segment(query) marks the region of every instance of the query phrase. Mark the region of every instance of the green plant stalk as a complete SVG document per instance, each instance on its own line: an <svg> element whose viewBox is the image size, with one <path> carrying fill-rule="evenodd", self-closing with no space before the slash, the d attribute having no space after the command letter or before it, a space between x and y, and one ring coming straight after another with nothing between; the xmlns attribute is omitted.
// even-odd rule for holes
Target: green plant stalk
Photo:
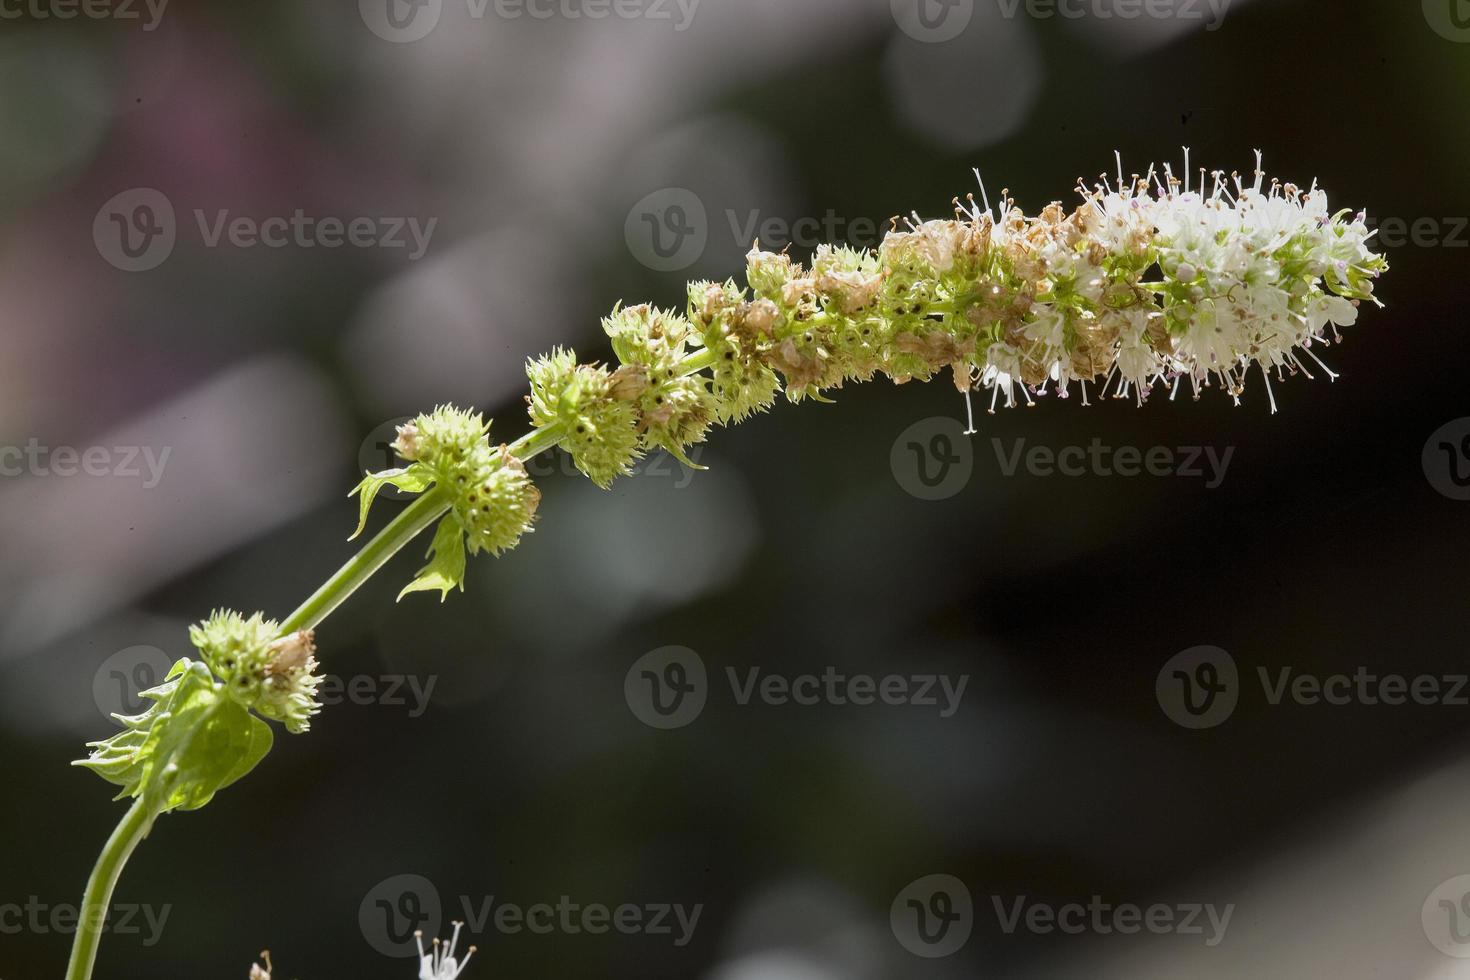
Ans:
<svg viewBox="0 0 1470 980"><path fill-rule="evenodd" d="M450 507L449 497L436 486L417 497L284 621L281 628L282 635L315 628L400 550L439 519ZM83 916L76 932L66 980L90 980L101 936L101 916L86 916L85 909L110 906L112 894L125 863L148 831L154 817L139 798L127 812L97 859L83 899ZM524 462L556 446L565 437L559 426L549 425L531 431L507 447L512 454ZM706 349L685 358L680 374L693 374L712 365L715 357Z"/></svg>
<svg viewBox="0 0 1470 980"><path fill-rule="evenodd" d="M68 968L65 980L90 980L107 912L110 907L114 890L124 866L135 849L150 829L154 816L140 796L131 806L99 855L86 887Z"/></svg>
<svg viewBox="0 0 1470 980"><path fill-rule="evenodd" d="M1258 157L1255 184L1230 196L1217 173L1214 195L1190 192L1187 160L1183 187L1166 168L1167 188L1154 172L1126 183L1119 165L1118 190L1099 184L1070 217L1055 203L1034 219L1024 218L1008 199L996 214L956 205L956 220L925 222L891 232L877 252L819 249L810 272L784 256L752 249L745 276L755 300L733 282L691 284L690 309L706 345L705 329L747 331L742 369L766 372L734 393L740 417L767 406L783 383L791 401L881 372L900 382L951 368L967 394L977 370L993 397L1004 391L1008 405L1054 378L1062 398L1072 383L1101 380L1101 395L1118 378L1116 397L1141 397L1167 376L1190 378L1196 393L1213 379L1238 401L1247 368L1258 365L1269 386L1269 369L1305 369L1298 357L1327 324L1350 325L1387 262L1367 249L1364 218L1324 220L1314 208L1327 205L1315 188L1305 196L1292 184L1274 184L1266 196ZM397 552L454 505L453 494L436 483L394 519L298 609L264 651L321 622ZM1196 258L1230 278L1238 248L1265 255L1257 221L1234 224L1207 248L1173 235L1152 216L1154 207L1255 213L1269 202L1290 212L1286 243L1270 240L1278 274L1265 282L1236 281L1227 293L1211 296ZM1121 309L1182 323L1221 303L1244 312L1243 324L1276 307L1281 296L1294 297L1293 315L1311 329L1274 332L1266 343L1240 332L1224 340L1182 328L1161 337ZM603 325L623 366L664 371L662 314L647 307L620 307ZM88 903L107 902L122 866L155 815L134 804L98 860L87 894ZM671 427L668 405L661 419L630 409L629 425L662 427L651 441L674 453L703 438L709 419L681 418L682 432ZM422 588L447 590L463 581L463 536L450 535L455 551L438 552ZM552 421L507 448L522 462L559 443L566 434ZM79 929L68 980L89 980L100 930ZM474 543L497 552L513 545L529 523L529 516L498 539L482 526ZM683 358L673 373L684 378L716 363L713 346ZM1062 343L1027 336L1027 329L1061 319ZM308 640L271 656L309 658ZM1077 277L1085 274L1102 295L1090 298L1077 290ZM868 342L870 319L890 338L877 348ZM673 342L682 350L689 321L678 316ZM1228 363L1217 360L1214 347L1223 341L1234 354ZM1164 275L1159 285L1140 281L1153 266ZM1146 293L1162 293L1164 301L1139 309ZM543 389L557 366L542 359ZM533 376L532 417L544 421L558 413L537 414ZM263 621L259 615L234 623L240 630ZM515 503L524 509L528 490L521 484ZM736 353L727 340L718 340L727 359ZM610 454L609 478L623 471ZM1090 323L1085 339L1076 327L1084 319ZM218 783L231 773L210 771ZM481 419L461 412L457 422Z"/></svg>

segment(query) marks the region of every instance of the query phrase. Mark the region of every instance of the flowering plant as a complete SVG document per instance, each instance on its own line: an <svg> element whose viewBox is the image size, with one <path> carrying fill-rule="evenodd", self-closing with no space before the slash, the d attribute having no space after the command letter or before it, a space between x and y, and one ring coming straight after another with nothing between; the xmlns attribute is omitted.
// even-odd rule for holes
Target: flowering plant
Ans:
<svg viewBox="0 0 1470 980"><path fill-rule="evenodd" d="M106 908L123 864L162 812L200 807L259 763L273 743L268 718L299 734L319 710L313 629L406 543L436 523L427 563L401 593L463 589L467 554L505 552L531 530L540 496L527 475L525 460L559 445L582 473L604 489L646 453L661 448L695 469L687 454L717 424L730 425L771 407L780 392L794 403L884 374L897 383L928 379L948 369L959 391L989 390L989 409L1079 392L1144 401L1152 391L1218 387L1238 403L1253 371L1259 371L1275 411L1272 376L1312 375L1308 362L1335 378L1313 349L1337 340L1337 327L1351 325L1388 263L1370 249L1364 215L1330 211L1323 191L1265 180L1258 157L1253 179L1168 168L1080 188L1082 203L1070 212L1055 202L1029 218L1003 193L1000 205L957 200L950 220L897 222L876 251L822 245L806 268L788 255L751 249L744 284L692 282L684 314L643 305L618 307L602 322L618 365L585 363L563 348L528 362L530 433L508 444L496 444L482 415L445 405L401 427L394 447L405 466L366 475L357 488L360 534L378 493L388 485L417 497L283 623L222 610L190 632L201 660L180 659L162 685L144 694L153 704L81 761L135 800L93 869L85 907ZM90 978L101 929L100 917L86 916L77 933L67 980ZM425 977L456 975L453 942L444 957L425 957Z"/></svg>

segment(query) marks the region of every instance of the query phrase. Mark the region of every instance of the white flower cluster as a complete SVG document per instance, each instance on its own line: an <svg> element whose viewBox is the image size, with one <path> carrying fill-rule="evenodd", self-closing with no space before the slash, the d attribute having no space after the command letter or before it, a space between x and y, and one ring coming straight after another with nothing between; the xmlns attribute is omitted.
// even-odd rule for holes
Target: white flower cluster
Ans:
<svg viewBox="0 0 1470 980"><path fill-rule="evenodd" d="M433 938L431 951L426 952L423 943L422 932L415 933L420 965L419 980L456 980L467 966L477 949L473 946L469 947L463 961L457 960L456 951L463 923L455 922L453 935L449 943L443 943L437 938Z"/></svg>
<svg viewBox="0 0 1470 980"><path fill-rule="evenodd" d="M1031 221L1005 201L994 219L994 244L1013 261L1015 278L1031 284L1035 294L1019 331L1008 331L989 346L978 381L1013 405L1017 386L1028 400L1052 383L1064 398L1072 381L1080 381L1085 402L1088 382L1102 376L1102 392L1143 400L1160 381L1176 392L1186 378L1196 395L1214 382L1239 402L1249 368L1259 367L1270 392L1271 374L1310 374L1304 357L1335 378L1311 348L1330 343L1324 331L1356 322L1358 302L1373 299L1372 283L1388 264L1366 245L1371 235L1362 215L1330 214L1324 191L1266 180L1258 154L1254 181L1201 171L1192 187L1187 156L1183 181L1169 167L1124 181L1120 164L1116 189L1108 180L1083 193L1084 206L1067 217L1056 204ZM991 220L988 203L983 211L971 204L972 220Z"/></svg>

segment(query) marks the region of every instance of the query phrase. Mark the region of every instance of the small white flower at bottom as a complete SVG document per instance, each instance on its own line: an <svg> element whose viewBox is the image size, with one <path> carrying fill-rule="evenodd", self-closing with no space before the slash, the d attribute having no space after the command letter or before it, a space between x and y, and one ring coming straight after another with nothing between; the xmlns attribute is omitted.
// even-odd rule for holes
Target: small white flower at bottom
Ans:
<svg viewBox="0 0 1470 980"><path fill-rule="evenodd" d="M470 946L462 963L456 959L456 950L463 922L455 922L453 936L447 945L437 938L432 941L432 952L426 953L424 948L421 931L415 933L420 961L419 980L457 980L478 948Z"/></svg>

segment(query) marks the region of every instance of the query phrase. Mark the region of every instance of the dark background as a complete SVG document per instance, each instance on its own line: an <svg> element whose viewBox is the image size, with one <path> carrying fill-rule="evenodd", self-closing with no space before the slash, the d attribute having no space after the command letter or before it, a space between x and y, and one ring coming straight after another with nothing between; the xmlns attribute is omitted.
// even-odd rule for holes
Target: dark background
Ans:
<svg viewBox="0 0 1470 980"><path fill-rule="evenodd" d="M713 977L721 980L944 977L1463 977L1425 936L1420 906L1439 883L1470 871L1470 708L1267 703L1255 672L1462 674L1470 504L1438 493L1420 461L1432 432L1465 415L1464 278L1470 29L1452 41L1436 1L1236 0L1217 31L1190 20L1006 17L984 0L959 38L930 44L903 33L886 0L702 0L691 24L569 16L472 19L452 0L429 38L393 44L370 33L353 4L172 4L158 24L28 17L0 21L0 444L172 447L164 479L0 477L0 903L76 904L95 855L122 810L99 779L66 765L113 728L96 706L93 680L136 645L185 656L187 624L221 605L283 617L349 555L360 445L386 422L452 398L487 410L504 439L524 432L522 359L560 344L607 357L596 320L620 300L682 306L685 279L738 274L744 250L726 215L880 221L897 212L941 218L981 173L1032 212L1104 170L1168 159L1248 172L1260 147L1271 175L1326 187L1333 205L1431 227L1393 243L1380 298L1324 357L1343 378L1277 385L1274 417L1258 379L1239 409L1223 398L1042 405L980 417L969 484L940 502L912 497L889 466L895 440L912 424L965 411L950 383L859 386L713 434L693 480L672 464L601 491L552 467L536 533L510 556L472 561L465 595L392 601L421 554L401 555L319 631L326 671L436 681L422 715L389 703L335 705L202 812L164 816L125 874L116 901L172 906L161 943L108 936L97 977L240 978L268 945L281 978L412 975L373 949L357 914L375 886L402 873L429 879L449 912L459 901L704 904L690 945L655 936L481 935L470 977ZM921 706L738 706L722 677L754 665L768 673L969 674L969 689L953 718ZM1023 895L1040 902L1236 903L1227 938L1004 934L991 905ZM206 248L192 220L193 212L438 218L426 256L376 248ZM990 440L1060 447L1099 439L1112 446L1233 448L1226 479L1005 476ZM624 702L624 673L644 653L673 643L698 651L713 680L708 708L687 728L656 732ZM938 872L960 878L974 897L975 935L953 958L918 959L889 930L889 904L910 881ZM1154 680L1169 657L1201 644L1229 651L1243 679L1239 708L1219 727L1186 731L1160 710ZM159 268L126 273L105 262L91 234L99 207L136 186L159 189L179 212L179 243ZM624 233L634 204L669 187L691 189L706 209L707 245L689 269L655 271ZM0 935L0 979L60 977L71 937L28 928Z"/></svg>

